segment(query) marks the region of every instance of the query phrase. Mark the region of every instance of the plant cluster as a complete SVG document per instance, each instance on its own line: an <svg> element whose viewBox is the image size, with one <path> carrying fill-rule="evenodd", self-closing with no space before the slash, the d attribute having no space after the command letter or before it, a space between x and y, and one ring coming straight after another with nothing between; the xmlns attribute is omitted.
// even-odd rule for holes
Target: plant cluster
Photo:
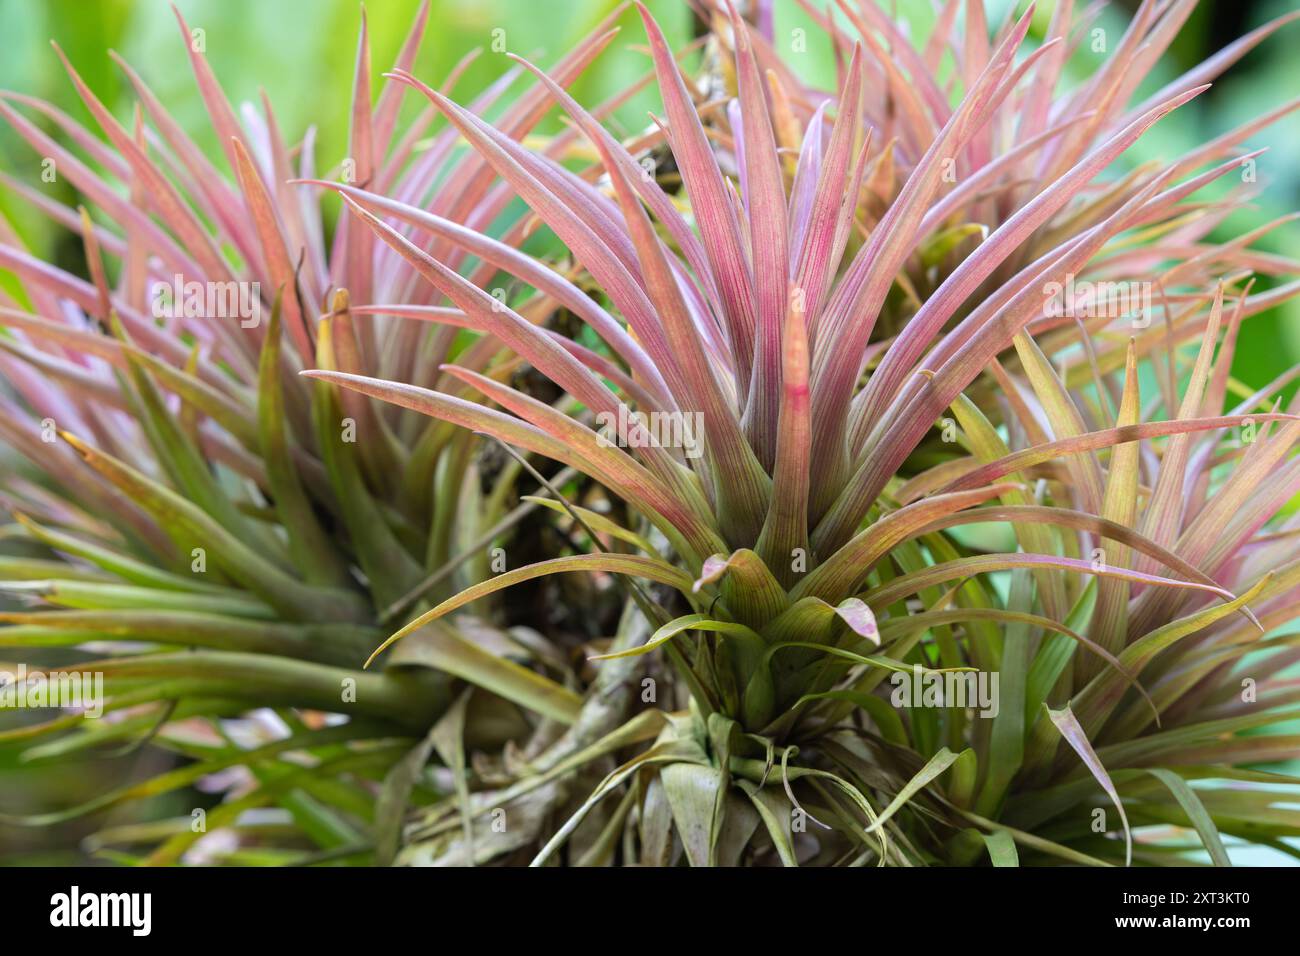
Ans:
<svg viewBox="0 0 1300 956"><path fill-rule="evenodd" d="M155 795L237 768L207 820L268 859L598 865L1229 864L1230 837L1294 854L1296 780L1277 766L1298 753L1295 614L1300 601L1300 402L1281 397L1300 369L1255 390L1230 373L1247 320L1300 291L1300 262L1253 247L1292 216L1225 239L1224 221L1257 190L1249 140L1295 106L1290 103L1171 160L1124 165L1135 142L1293 16L1271 22L1143 99L1137 94L1195 6L1194 0L1149 0L1082 82L1067 69L1092 24L1068 2L1039 22L1031 6L990 24L982 2L946 3L920 46L873 0L803 5L837 57L833 90L803 80L765 2L742 11L725 2L697 4L705 40L675 52L650 13L638 7L653 68L641 83L589 108L567 88L613 41L622 9L547 70L515 56L499 82L466 105L412 73L426 11L374 100L364 26L358 52L348 161L328 177L313 171L311 139L288 147L267 104L237 120L199 53L190 59L225 155L206 158L126 65L141 106L126 127L68 70L106 140L40 101L5 93L0 113L94 208L73 210L10 178L5 182L83 240L86 276L71 275L0 235L0 265L20 278L26 299L2 305L3 440L26 461L4 472L3 500L28 551L1 559L5 590L38 606L3 613L5 648L77 647L107 679L109 720L85 723L75 713L3 734L38 760L145 745L177 755L170 772L27 822L47 822ZM199 858L203 837L185 818L118 835L122 859L160 863ZM646 85L663 108L637 136L614 131L608 115ZM188 301L194 288L249 287L261 321ZM259 806L278 807L289 827L248 824ZM65 148L29 117L34 111L77 147ZM341 201L330 240L321 198ZM560 133L534 133L554 112Z"/></svg>

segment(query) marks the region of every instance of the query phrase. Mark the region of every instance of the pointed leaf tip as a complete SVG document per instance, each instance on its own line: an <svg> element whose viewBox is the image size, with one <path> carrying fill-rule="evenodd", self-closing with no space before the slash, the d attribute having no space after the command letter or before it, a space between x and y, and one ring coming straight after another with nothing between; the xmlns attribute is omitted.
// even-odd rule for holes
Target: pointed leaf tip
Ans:
<svg viewBox="0 0 1300 956"><path fill-rule="evenodd" d="M705 585L717 582L725 573L729 565L729 558L721 554L714 554L705 559L702 566L700 575L692 584L692 593L698 593Z"/></svg>
<svg viewBox="0 0 1300 956"><path fill-rule="evenodd" d="M876 620L872 611L865 601L858 598L849 598L838 605L835 612L849 627L853 632L879 646L880 642L880 637Z"/></svg>

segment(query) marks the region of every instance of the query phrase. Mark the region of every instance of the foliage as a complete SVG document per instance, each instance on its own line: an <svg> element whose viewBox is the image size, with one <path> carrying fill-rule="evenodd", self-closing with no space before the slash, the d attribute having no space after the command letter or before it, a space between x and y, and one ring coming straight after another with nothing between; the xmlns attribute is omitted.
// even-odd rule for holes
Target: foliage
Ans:
<svg viewBox="0 0 1300 956"><path fill-rule="evenodd" d="M1295 370L1255 391L1229 375L1245 321L1300 292L1300 263L1254 246L1291 216L1221 241L1222 223L1256 194L1244 142L1292 107L1283 106L1171 159L1119 166L1145 134L1293 16L1264 26L1145 98L1139 93L1195 4L1146 1L1096 71L1072 84L1064 67L1090 26L1086 13L1058 3L1040 44L1030 43L1033 8L989 24L983 3L944 3L932 34L917 47L873 0L804 9L837 53L833 90L793 70L774 33L770 5L696 4L709 33L676 54L648 10L640 8L663 110L641 134L616 133L609 119L640 83L588 110L566 89L611 42L613 16L548 72L522 59L466 108L411 72L423 15L373 107L365 34L359 46L347 169L324 178L282 140L269 106L237 123L200 55L191 57L230 175L197 149L132 73L142 108L127 130L81 88L107 143L36 101L8 94L0 113L96 205L102 223L13 186L84 241L88 282L36 258L6 234L0 264L20 277L29 302L5 304L2 366L20 401L6 400L0 435L31 464L3 487L18 526L49 552L7 560L6 589L43 607L4 615L6 646L99 648L117 720L80 728L75 715L11 733L45 759L134 737L194 759L168 774L35 821L48 822L244 767L242 779L208 820L238 826L246 809L272 802L292 814L294 833L246 840L278 861L314 858L446 863L810 865L1229 863L1223 835L1292 852L1294 779L1269 767L1296 754L1295 636L1283 631L1300 600L1299 520L1287 508L1300 491L1300 407L1279 397ZM258 284L271 315L265 326L150 309L145 290L171 276ZM576 571L587 581L522 616L520 590ZM63 127L98 172L25 119L19 105ZM144 859L178 860L197 838L183 822ZM337 193L345 211L327 244L320 195ZM253 707L264 731L250 747L232 732ZM1195 832L1196 843L1155 837L1145 828L1170 824ZM554 105L566 122L553 137L532 134ZM408 128L398 105L409 90L423 106ZM424 806L397 848L411 798ZM490 553L526 514L537 523ZM480 440L510 452L490 466Z"/></svg>
<svg viewBox="0 0 1300 956"><path fill-rule="evenodd" d="M639 820L641 861L668 860L667 816L690 862L972 862L979 856L1099 863L1131 859L1130 822L1179 821L1196 827L1210 855L1223 860L1219 832L1292 836L1297 823L1265 789L1191 790L1191 777L1271 779L1246 767L1292 754L1294 738L1249 734L1295 716L1293 690L1274 676L1294 660L1289 639L1262 640L1261 631L1291 619L1297 591L1293 520L1268 524L1297 492L1296 416L1268 409L1278 383L1224 412L1231 355L1242 321L1300 286L1250 294L1250 271L1294 275L1294 263L1250 252L1251 234L1224 245L1204 241L1219 215L1242 198L1196 204L1198 189L1240 168L1245 127L1176 160L1107 183L1097 177L1150 126L1203 91L1203 82L1284 22L1273 24L1131 108L1132 92L1192 6L1145 4L1107 64L1081 86L1052 97L1074 26L1062 5L1045 44L1017 59L1032 13L996 26L991 44L975 4L962 32L947 18L924 52L914 52L877 7L840 5L857 43L831 21L843 67L833 101L820 100L783 69L766 36L733 17L713 33L735 49L715 68L730 95L725 107L698 102L652 18L643 12L664 102L664 127L694 222L621 143L558 87L551 91L600 155L610 194L545 163L408 74L395 74L432 100L567 245L632 334L592 306L588 320L630 369L639 395L619 390L392 228L421 222L421 212L359 189L345 192L360 217L480 329L499 337L583 404L583 416L565 415L471 369L447 368L484 397L481 408L409 385L319 370L308 375L469 427L583 470L632 505L668 546L637 557L605 552L554 558L477 584L405 625L393 642L486 595L537 575L587 569L634 576L676 589L683 614L634 591L655 632L598 660L667 651L690 698L689 716L666 714L658 740L610 773L535 857L547 862L602 799L627 794L581 859L627 820ZM890 672L927 686L969 670L1000 677L998 707L973 720L966 700L918 695L900 713L887 705ZM651 413L701 416L703 454L683 458L618 411L622 402ZM1059 300L1054 290L1105 282L1154 290L1150 313ZM1013 546L991 552L945 531L996 522L1007 525ZM963 92L954 105L932 79L946 52L955 59ZM1123 840L1093 834L1089 809L1114 802ZM796 848L789 822L806 814L830 831ZM1149 362L1161 387L1143 405L1138 362ZM946 448L926 438L946 426L961 437ZM614 442L591 427L603 419L620 425ZM1153 847L1144 862L1180 859ZM1238 699L1245 676L1260 690Z"/></svg>

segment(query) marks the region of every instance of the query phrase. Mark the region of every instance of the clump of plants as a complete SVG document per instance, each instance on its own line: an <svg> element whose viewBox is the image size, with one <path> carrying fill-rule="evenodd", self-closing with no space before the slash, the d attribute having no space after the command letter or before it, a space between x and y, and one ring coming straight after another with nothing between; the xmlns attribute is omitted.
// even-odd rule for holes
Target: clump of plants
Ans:
<svg viewBox="0 0 1300 956"><path fill-rule="evenodd" d="M132 123L120 123L63 61L103 138L41 101L16 93L0 96L0 114L34 150L31 168L54 176L6 177L6 185L82 240L84 276L35 258L5 226L0 265L19 281L23 298L0 302L0 361L7 386L0 430L9 451L2 478L10 554L0 559L0 587L18 606L1 614L0 645L25 655L5 672L38 674L46 648L76 648L76 669L104 676L104 719L85 720L75 711L5 730L0 737L35 762L162 749L178 764L162 777L132 781L86 802L10 822L47 825L211 781L218 798L197 828L189 812L149 827L124 826L95 838L104 851L156 863L178 861L209 831L237 834L231 860L386 859L394 852L403 807L434 794L400 762L460 695L449 676L492 666L496 685L554 720L578 712L579 694L526 667L534 654L484 617L432 629L384 668L361 668L396 620L488 573L491 550L536 507L511 500L521 464L481 455L472 435L298 376L303 367L376 372L458 391L438 366L448 359L507 375L519 364L490 339L466 343L454 328L370 313L356 305L391 300L423 309L438 296L349 213L327 218L315 179L314 132L293 145L284 138L269 101L237 118L178 12L194 75L224 153L206 157L129 65L114 57L139 97ZM432 107L404 119L402 84L385 83L376 100L364 24L357 53L348 156L326 174L420 204L444 236L427 247L479 282L513 265L526 224L483 158L457 149L455 130L438 128ZM518 75L504 77L474 102L508 137L528 136L548 107L550 92ZM515 707L483 694L474 702L469 740L495 749L532 726ZM559 83L570 82L611 41L602 26L552 69ZM395 66L414 63L428 20L422 9ZM542 293L516 305L525 314L548 315L555 306ZM46 194L67 181L83 203L71 209ZM246 812L265 805L282 811L264 827ZM522 663L495 665L501 647L510 647ZM560 135L547 148L562 157L573 137ZM453 89L470 53L445 81Z"/></svg>
<svg viewBox="0 0 1300 956"><path fill-rule="evenodd" d="M1250 318L1300 291L1296 262L1252 247L1290 217L1223 239L1221 223L1250 196L1244 143L1287 107L1166 161L1122 167L1135 142L1289 18L1260 29L1141 101L1136 94L1194 4L1146 2L1094 73L1070 84L1065 65L1088 25L1061 3L1035 44L1032 7L990 25L981 3L949 4L920 48L868 0L811 12L838 55L835 89L810 87L780 48L764 3L751 23L726 3L705 10L710 31L698 73L640 7L662 108L642 135L622 137L565 86L610 37L600 33L550 72L516 58L532 86L500 119L423 82L399 61L383 95L410 88L447 124L412 190L378 173L341 182L265 164L240 174L259 234L282 236L258 262L284 294L241 384L232 328L136 317L99 262L111 245L146 273L157 256L130 256L141 221L119 208L127 239L85 225L89 283L3 250L56 315L101 319L93 332L13 309L15 383L36 418L72 402L67 382L93 379L141 424L131 443L97 415L45 448L15 425L13 441L41 470L11 487L24 527L86 577L57 590L46 558L10 587L57 606L60 593L112 603L11 615L6 644L103 641L110 615L213 612L262 636L294 628L302 643L229 647L196 639L188 620L161 634L126 616L113 634L170 648L126 651L102 665L126 678L121 707L154 708L110 725L113 737L177 726L196 698L216 734L227 712L269 705L290 728L324 711L350 715L246 751L226 742L178 772L194 779L238 763L261 784L223 806L224 822L258 801L280 802L321 851L419 863L622 865L1230 864L1231 838L1293 852L1295 780L1276 766L1297 753L1294 618L1299 599L1300 412L1281 397L1296 371L1254 391L1231 376L1233 351ZM297 197L338 193L344 208L316 300L304 293L302 244L249 183ZM169 197L140 142L109 124L112 162ZM220 579L197 586L176 564L196 535L218 535ZM483 559L458 561L453 540L498 548L503 515L547 515ZM63 454L86 487L123 503L121 513L88 514L52 457ZM355 707L303 695L315 674L355 674ZM254 443L240 442L225 404L239 394L261 413ZM575 572L585 584L548 590L521 622L511 595ZM220 683L221 663L277 674L243 695ZM522 136L555 105L567 126L540 148ZM179 198L168 225L180 236L204 234ZM558 242L540 259L523 251L525 237L543 227ZM81 730L44 747L100 746L106 732ZM318 759L306 769L259 761L306 751ZM494 448L506 476L483 477L482 448ZM290 433L293 394L315 429ZM76 351L86 363L34 349L31 338ZM180 833L150 857L165 862L190 840ZM603 623L596 635L576 622L575 601ZM327 844L318 816L353 827ZM340 419L374 444L340 442ZM302 646L338 650L318 662Z"/></svg>

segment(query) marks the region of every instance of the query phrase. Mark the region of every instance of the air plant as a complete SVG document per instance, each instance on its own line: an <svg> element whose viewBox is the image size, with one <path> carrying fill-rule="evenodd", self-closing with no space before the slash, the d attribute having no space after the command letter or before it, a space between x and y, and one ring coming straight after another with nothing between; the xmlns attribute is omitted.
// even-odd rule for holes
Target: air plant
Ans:
<svg viewBox="0 0 1300 956"><path fill-rule="evenodd" d="M492 468L475 454L472 435L297 375L305 367L374 372L456 391L457 383L437 369L451 355L468 367L507 376L518 363L489 338L465 344L455 329L358 312L351 303L382 300L420 307L436 298L415 270L344 209L329 241L314 168L314 133L295 146L286 141L268 101L235 115L178 11L198 86L224 153L212 161L189 138L134 70L114 56L139 98L132 124L122 125L63 60L104 140L48 104L14 92L0 95L0 115L90 207L70 209L40 188L5 175L5 185L83 241L88 281L31 255L6 223L0 236L0 266L18 279L22 298L0 301L0 366L11 389L1 398L0 437L26 461L6 460L2 481L12 553L0 559L0 589L33 606L0 614L0 646L23 650L31 674L44 647L77 648L78 668L105 675L105 720L83 721L76 712L0 734L32 760L161 748L183 766L73 806L10 822L48 824L211 780L225 795L199 828L185 817L103 834L97 843L124 859L181 860L206 830L241 834L239 850L267 859L391 858L404 806L435 795L406 757L440 718L474 716L468 739L491 748L531 727L512 699L551 721L572 721L581 703L577 693L528 665L545 651L468 617L432 628L380 671L360 667L398 617L487 574L489 548L537 506L508 507L520 464ZM348 154L336 173L441 217L428 251L479 282L498 271L498 257L447 240L474 231L498 236L509 250L527 234L509 188L428 109L400 122L404 84L388 83L374 101L364 21L357 54ZM507 139L528 135L548 109L551 92L510 70L473 102ZM554 82L567 85L609 44L608 21L553 67ZM266 805L290 814L292 827L250 825L243 812ZM476 675L490 661L493 691L466 697L453 675ZM395 67L413 66L428 17L423 6ZM540 321L555 310L542 294L515 306ZM564 157L576 133L550 138L542 155ZM465 57L446 82L449 90L471 58ZM71 149L41 129L56 126Z"/></svg>
<svg viewBox="0 0 1300 956"><path fill-rule="evenodd" d="M870 1L840 5L862 42L823 19L843 58L833 98L810 96L758 31L728 10L717 26L735 99L700 103L653 18L642 9L665 113L654 121L685 187L680 196L662 188L644 146L628 148L548 76L523 60L597 152L605 177L596 182L536 153L401 68L389 76L420 91L569 249L596 294L580 298L568 277L530 260L506 268L581 317L602 340L601 359L505 305L420 242L443 227L422 208L378 190L335 185L353 213L449 303L405 312L471 329L504 344L571 397L571 407L544 402L458 361L443 366L461 393L328 368L303 374L473 431L587 474L632 511L628 523L559 495L550 504L586 548L487 577L412 619L384 644L416 639L449 615L520 583L563 572L596 572L627 597L623 626L600 654L578 723L560 737L549 727L513 758L459 772L460 798L420 813L403 860L672 864L1184 863L1199 851L1227 864L1223 834L1277 847L1300 832L1293 778L1266 768L1298 750L1280 725L1298 716L1294 637L1268 635L1294 617L1300 594L1299 523L1285 509L1300 490L1300 418L1277 398L1295 371L1252 394L1228 374L1245 320L1300 290L1296 281L1256 293L1251 274L1294 276L1300 263L1250 250L1262 229L1218 243L1210 233L1242 199L1202 201L1199 191L1241 169L1240 143L1279 111L1172 161L1106 174L1145 131L1188 101L1273 24L1134 106L1129 101L1189 13L1191 3L1144 2L1110 58L1082 85L1063 90L1073 5L1059 4L1045 43L1025 53L1032 8L988 36L981 3L969 3L964 33L949 2L922 53ZM1196 844L1132 839L1132 829L1161 823L1194 829ZM1080 291L1104 284L1138 293L1118 309ZM702 424L692 443L664 441L664 422ZM930 78L948 56L954 62L952 92ZM514 813L504 836L491 823Z"/></svg>

